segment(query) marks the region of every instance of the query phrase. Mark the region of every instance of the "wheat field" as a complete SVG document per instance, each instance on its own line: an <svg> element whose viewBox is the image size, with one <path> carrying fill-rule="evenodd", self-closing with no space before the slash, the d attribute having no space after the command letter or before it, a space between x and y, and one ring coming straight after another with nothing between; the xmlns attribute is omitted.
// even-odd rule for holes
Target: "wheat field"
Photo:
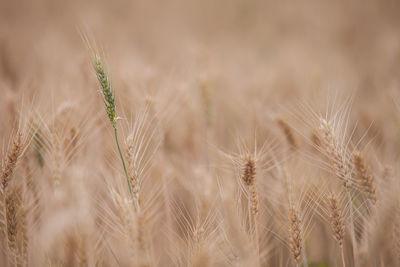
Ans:
<svg viewBox="0 0 400 267"><path fill-rule="evenodd" d="M110 1L0 0L0 266L122 266L153 267L159 266L330 267L400 267L400 2L395 0L334 1L224 0Z"/></svg>

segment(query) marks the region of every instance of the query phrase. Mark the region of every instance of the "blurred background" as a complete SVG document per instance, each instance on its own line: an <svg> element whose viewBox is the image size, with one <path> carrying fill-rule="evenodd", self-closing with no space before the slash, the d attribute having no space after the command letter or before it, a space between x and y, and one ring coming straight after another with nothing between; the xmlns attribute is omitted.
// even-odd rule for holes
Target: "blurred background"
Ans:
<svg viewBox="0 0 400 267"><path fill-rule="evenodd" d="M293 93L302 89L320 87L327 84L337 87L362 88L367 92L385 90L396 86L398 74L400 51L399 40L400 4L397 0L313 1L264 1L252 0L190 1L180 0L158 1L103 1L1 0L0 5L0 38L1 80L16 88L23 85L25 79L42 79L56 73L60 76L70 66L80 66L79 58L86 53L85 46L80 37L81 32L88 34L105 50L112 68L128 73L135 70L122 68L127 64L150 68L170 75L194 66L207 69L207 62L212 61L212 68L222 68L222 74L233 78L243 87L265 86Z"/></svg>
<svg viewBox="0 0 400 267"><path fill-rule="evenodd" d="M222 149L237 153L238 138L254 145L254 128L259 132L257 136L263 141L272 136L285 140L275 120L297 114L299 99L316 108L342 107L344 120L349 116L349 129L356 128L349 138L356 145L361 138L371 152L371 161L381 170L386 162L396 168L400 149L399 113L400 81L400 0L275 1L247 0L161 0L103 1L7 0L0 0L0 141L4 144L11 143L11 134L23 109L23 117L43 140L28 150L25 166L31 167L32 171L18 170L16 177L28 177L32 172L42 190L43 218L34 232L31 255L41 252L44 260L49 255L54 256L53 262L69 257L58 256L57 244L62 243L58 237L77 227L77 232L86 230L79 223L99 226L101 233L114 233L108 228L108 218L115 219L111 191L124 181L109 122L105 114L95 74L90 63L90 54L82 37L87 36L102 52L116 92L118 115L125 119L119 123L121 140L125 140L133 123L132 116L143 103L155 108L161 127L155 128L160 138L160 152L143 190L146 196L152 196L153 185L158 185L170 193L171 203L185 203L189 212L196 213L195 204L188 204L193 199L212 199L218 187L214 185L215 191L199 190L202 182L216 183L215 177L221 177L228 191L234 189L233 168L227 168L217 160ZM171 213L169 203L160 198L155 202L167 212L158 215L155 229L162 232L165 219ZM321 248L327 239L313 243L315 254L309 258L327 262L329 251ZM303 139L311 134L308 124L299 125L289 119L287 123L297 130L304 131ZM162 251L159 262L169 262L159 241L155 251ZM104 267L114 264L114 255L108 251ZM303 162L299 165L304 177L319 176L305 171ZM103 204L108 203L110 216L104 216ZM54 177L58 177L56 188L59 195L53 194ZM231 206L228 201L219 205L222 211ZM119 239L112 238L110 244L118 244ZM38 266L42 266L43 259L35 259ZM161 238L151 230L153 239ZM343 107L350 103L351 111ZM382 250L389 246L376 245ZM43 154L34 154L41 149Z"/></svg>
<svg viewBox="0 0 400 267"><path fill-rule="evenodd" d="M312 99L330 98L340 92L353 96L356 116L368 127L374 122L374 127L397 109L394 101L399 91L400 41L400 2L395 0L313 1L266 1L252 0L190 1L180 0L158 1L104 1L0 0L0 88L3 99L9 99L10 104L2 105L2 127L6 128L15 109L15 103L21 101L23 95L27 102L36 101L37 107L53 109L65 100L88 97L94 99L95 78L90 68L88 52L81 36L86 34L104 53L115 86L120 92L117 96L132 94L153 95L158 91L168 91L173 95L182 88L189 96L198 91L190 90L204 80L213 87L215 102L221 104L226 101L226 95L238 96L239 101L231 101L231 107L223 110L231 113L238 109L245 113L247 105L274 108L277 103L284 104L295 98ZM129 96L120 100L122 106Z"/></svg>

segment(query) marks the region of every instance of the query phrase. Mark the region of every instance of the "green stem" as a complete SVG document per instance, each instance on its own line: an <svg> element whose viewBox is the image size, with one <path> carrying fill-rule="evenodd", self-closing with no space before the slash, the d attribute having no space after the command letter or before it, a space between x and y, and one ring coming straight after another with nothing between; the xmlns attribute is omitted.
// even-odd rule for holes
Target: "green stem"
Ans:
<svg viewBox="0 0 400 267"><path fill-rule="evenodd" d="M119 153L123 166L125 174L129 189L132 199L134 198L132 187L128 174L126 167L126 165L121 151L118 139L117 130L116 124L114 127L115 138L117 146Z"/></svg>

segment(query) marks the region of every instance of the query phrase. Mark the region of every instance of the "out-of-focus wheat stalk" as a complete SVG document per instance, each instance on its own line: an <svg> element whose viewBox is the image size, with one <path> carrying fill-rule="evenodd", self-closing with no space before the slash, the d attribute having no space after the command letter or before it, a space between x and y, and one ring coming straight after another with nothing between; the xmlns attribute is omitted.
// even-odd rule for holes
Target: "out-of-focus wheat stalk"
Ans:
<svg viewBox="0 0 400 267"><path fill-rule="evenodd" d="M351 222L350 227L350 234L352 241L353 251L353 255L357 254L357 243L355 235L354 210L353 200L352 193L352 170L351 161L348 157L347 145L343 144L343 140L340 140L337 133L338 129L334 129L331 123L325 119L321 118L319 120L320 125L319 128L320 135L319 139L321 143L320 144L320 148L324 153L327 157L335 173L336 177L338 177L343 184L348 196L348 200L350 208L350 218ZM355 255L354 258L356 260Z"/></svg>
<svg viewBox="0 0 400 267"><path fill-rule="evenodd" d="M258 223L257 216L259 212L259 198L256 181L256 172L257 174L256 165L256 159L254 155L248 152L243 156L243 158L241 179L245 186L246 186L248 202L248 215L249 231L255 243L257 253L256 254L257 258L259 263L260 251L259 244Z"/></svg>
<svg viewBox="0 0 400 267"><path fill-rule="evenodd" d="M249 153L248 152L243 160L242 179L244 183L247 187L249 191L249 206L252 216L250 217L255 217L258 213L259 205L257 189L256 180L256 163L255 159L253 155Z"/></svg>

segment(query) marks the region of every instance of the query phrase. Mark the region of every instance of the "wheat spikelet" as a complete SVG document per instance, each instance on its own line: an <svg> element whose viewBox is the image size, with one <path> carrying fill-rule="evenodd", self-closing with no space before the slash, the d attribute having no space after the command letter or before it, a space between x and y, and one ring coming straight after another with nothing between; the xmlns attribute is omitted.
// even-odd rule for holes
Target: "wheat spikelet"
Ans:
<svg viewBox="0 0 400 267"><path fill-rule="evenodd" d="M127 143L127 147L126 152L128 174L129 176L130 182L132 186L133 198L134 204L137 210L140 210L139 198L140 188L139 170L138 169L137 162L135 159L135 150L134 143L132 137L128 137L126 143Z"/></svg>
<svg viewBox="0 0 400 267"><path fill-rule="evenodd" d="M339 200L337 195L333 194L329 194L327 197L327 201L329 209L329 214L331 227L333 235L333 236L340 246L342 246L344 238L345 232L345 227L342 208Z"/></svg>
<svg viewBox="0 0 400 267"><path fill-rule="evenodd" d="M22 133L18 131L14 138L12 146L10 150L7 155L6 160L2 167L1 179L3 191L4 189L5 191L13 174L15 170L18 160L20 157L22 153L23 149L22 137Z"/></svg>
<svg viewBox="0 0 400 267"><path fill-rule="evenodd" d="M259 210L259 200L257 187L255 183L253 183L250 187L250 193L251 209L252 213L254 216L258 214Z"/></svg>
<svg viewBox="0 0 400 267"><path fill-rule="evenodd" d="M301 227L301 223L302 223L298 212L295 208L291 207L289 211L289 217L288 215L289 225L289 245L291 253L295 261L299 264L302 262L303 258L303 235Z"/></svg>
<svg viewBox="0 0 400 267"><path fill-rule="evenodd" d="M368 199L372 201L374 204L376 201L376 191L374 183L375 182L375 178L368 167L365 161L365 159L359 151L355 152L353 158L355 169L356 170L359 183L363 191L366 195Z"/></svg>
<svg viewBox="0 0 400 267"><path fill-rule="evenodd" d="M15 262L17 258L18 254L17 255L18 248L17 244L18 224L18 216L20 201L19 194L21 193L17 190L13 190L7 194L5 203L6 205L7 232L8 246L11 260Z"/></svg>
<svg viewBox="0 0 400 267"><path fill-rule="evenodd" d="M248 153L245 157L244 160L244 164L242 168L242 174L241 178L245 184L245 185L250 186L254 184L255 180L256 172L256 168L254 156L252 154Z"/></svg>

